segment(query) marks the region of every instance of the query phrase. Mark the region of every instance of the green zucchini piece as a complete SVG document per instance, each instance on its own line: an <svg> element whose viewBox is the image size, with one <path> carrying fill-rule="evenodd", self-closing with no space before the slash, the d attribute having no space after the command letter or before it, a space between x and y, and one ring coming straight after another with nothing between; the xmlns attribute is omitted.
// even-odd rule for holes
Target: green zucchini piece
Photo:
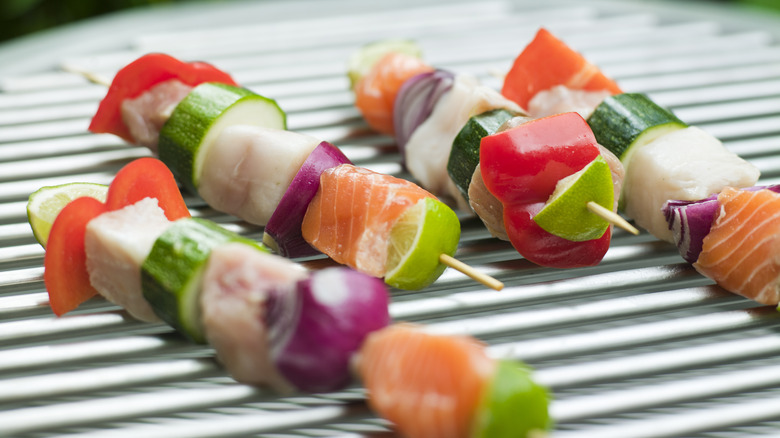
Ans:
<svg viewBox="0 0 780 438"><path fill-rule="evenodd" d="M627 173L630 158L634 151L669 132L689 127L670 111L657 105L644 94L632 93L626 93L608 97L597 107L587 120L598 142L619 157Z"/></svg>
<svg viewBox="0 0 780 438"><path fill-rule="evenodd" d="M533 436L532 431L539 433L551 429L552 423L548 409L550 396L546 388L535 382L531 376L531 370L524 364L508 360L499 360L496 369L496 374L489 383L478 406L474 422L472 437L477 438L497 438L524 437Z"/></svg>
<svg viewBox="0 0 780 438"><path fill-rule="evenodd" d="M230 242L238 242L247 244L268 252L266 248L256 242L225 229L212 222L197 218L186 218L175 221L155 242L141 269L141 283L144 296L161 319L197 343L205 343L205 337L201 319L200 296L204 271L207 261L212 249L219 245Z"/></svg>
<svg viewBox="0 0 780 438"><path fill-rule="evenodd" d="M257 94L247 89L219 83L203 83L194 88L176 107L160 131L158 147L159 157L171 170L174 175L191 193L196 194L205 160L208 152L223 129L229 126L239 124L281 129L286 129L286 115L274 100Z"/></svg>
<svg viewBox="0 0 780 438"><path fill-rule="evenodd" d="M469 197L468 192L472 177L479 163L479 151L481 139L496 132L502 124L516 115L506 109L494 109L471 117L454 139L450 153L447 168L450 177L468 202Z"/></svg>

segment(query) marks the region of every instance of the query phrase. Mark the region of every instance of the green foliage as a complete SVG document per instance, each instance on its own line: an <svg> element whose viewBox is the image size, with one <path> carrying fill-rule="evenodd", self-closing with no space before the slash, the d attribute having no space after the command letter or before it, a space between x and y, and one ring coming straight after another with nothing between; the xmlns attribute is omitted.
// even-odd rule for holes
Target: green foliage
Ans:
<svg viewBox="0 0 780 438"><path fill-rule="evenodd" d="M45 29L95 16L128 8L158 4L172 3L184 0L0 0L0 41L9 39Z"/></svg>

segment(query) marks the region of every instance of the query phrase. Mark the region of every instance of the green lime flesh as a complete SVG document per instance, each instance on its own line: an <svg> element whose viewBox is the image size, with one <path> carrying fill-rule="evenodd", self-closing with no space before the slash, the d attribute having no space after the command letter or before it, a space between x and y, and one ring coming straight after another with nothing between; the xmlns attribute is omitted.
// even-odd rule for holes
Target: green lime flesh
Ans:
<svg viewBox="0 0 780 438"><path fill-rule="evenodd" d="M201 321L200 296L203 275L206 263L212 250L219 245L231 242L245 243L264 251L268 251L253 240L241 236L223 228L212 222L196 218L187 218L176 221L156 240L150 253L142 265L141 279L143 295L161 319L197 343L205 343L205 336Z"/></svg>
<svg viewBox="0 0 780 438"><path fill-rule="evenodd" d="M191 193L196 194L206 157L222 130L232 125L247 125L281 129L286 129L286 115L275 101L243 88L217 83L205 83L197 86L178 104L160 131L158 146L159 157L171 170L174 175Z"/></svg>
<svg viewBox="0 0 780 438"><path fill-rule="evenodd" d="M388 246L387 271L384 281L390 286L407 290L419 290L433 283L447 267L440 262L440 254L454 255L460 238L460 223L452 208L433 198L425 198L407 210L394 225L391 231Z"/></svg>
<svg viewBox="0 0 780 438"><path fill-rule="evenodd" d="M579 171L559 181L554 192L543 208L532 218L540 227L552 234L573 241L584 241L596 239L602 236L609 226L608 222L595 214L589 211L587 207L588 202L594 202L612 211L614 200L614 188L610 169L603 157L598 156L595 160Z"/></svg>
<svg viewBox="0 0 780 438"><path fill-rule="evenodd" d="M51 228L60 211L70 202L80 197L89 196L105 203L109 186L92 183L69 183L61 185L42 187L29 196L26 208L28 220L34 236L39 243L45 248Z"/></svg>
<svg viewBox="0 0 780 438"><path fill-rule="evenodd" d="M492 379L483 395L475 416L472 438L500 438L529 437L535 431L540 433L550 429L552 424L548 409L550 397L547 389L532 380L530 369L522 363L506 360L500 360L497 364L496 374Z"/></svg>

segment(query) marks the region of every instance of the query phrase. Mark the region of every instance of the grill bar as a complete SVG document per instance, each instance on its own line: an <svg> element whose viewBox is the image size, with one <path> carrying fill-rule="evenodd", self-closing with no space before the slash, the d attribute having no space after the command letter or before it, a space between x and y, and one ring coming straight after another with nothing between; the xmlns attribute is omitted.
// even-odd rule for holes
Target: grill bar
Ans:
<svg viewBox="0 0 780 438"><path fill-rule="evenodd" d="M401 1L380 5L351 0L222 4L219 9L200 5L142 16L156 32L128 37L120 33L100 50L52 53L52 68L0 79L0 436L41 437L69 435L86 437L331 436L371 437L392 435L388 423L373 417L358 386L333 394L282 396L236 384L216 362L209 347L192 345L164 325L139 323L103 299L93 299L67 318L52 317L42 280L43 252L28 230L25 209L26 196L42 186L77 181L107 183L121 165L149 151L127 147L111 136L85 133L89 120L106 89L57 68L65 64L109 77L121 66L147 51L163 51L187 59L205 59L231 72L238 81L277 100L288 111L290 127L336 143L358 164L406 177L389 138L370 133L354 108L344 72L347 56L363 43L391 36L418 40L432 64L474 74L495 88L514 57L539 26L545 25L615 77L627 91L644 92L685 120L711 132L762 170L762 184L780 180L780 48L776 26L739 11L714 7L691 10L672 3L550 1L543 6L524 1ZM431 288L415 293L393 290L391 312L395 319L423 323L431 332L472 334L486 341L491 356L524 360L536 369L536 378L554 389L555 437L666 436L734 437L775 433L780 419L778 365L780 314L725 292L681 261L674 248L647 235L633 236L616 230L609 253L598 267L562 271L539 268L520 258L510 245L492 238L477 220L463 216L459 258L507 283L504 292L488 291L458 273L447 271ZM187 198L194 215L212 219L241 234L257 238L260 231Z"/></svg>

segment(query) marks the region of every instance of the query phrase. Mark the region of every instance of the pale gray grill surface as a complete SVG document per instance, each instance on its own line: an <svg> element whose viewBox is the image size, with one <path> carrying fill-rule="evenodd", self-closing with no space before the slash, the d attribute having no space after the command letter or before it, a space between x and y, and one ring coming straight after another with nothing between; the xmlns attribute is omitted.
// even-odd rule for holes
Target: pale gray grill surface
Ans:
<svg viewBox="0 0 780 438"><path fill-rule="evenodd" d="M19 48L0 53L19 61L3 65L0 99L0 435L26 437L71 435L92 437L183 436L393 436L385 422L376 419L364 404L359 386L336 394L283 397L235 384L215 362L211 349L188 343L165 326L136 322L101 299L92 300L68 317L53 318L42 282L42 254L27 225L24 208L27 196L41 186L76 181L108 182L119 166L148 152L126 146L111 136L88 134L85 127L105 89L57 69L63 63L110 77L117 68L149 50L213 62L255 91L276 98L289 115L289 127L336 143L358 164L403 176L391 139L371 133L353 107L344 72L347 55L366 42L389 37L416 38L432 65L475 74L493 86L540 25L546 26L619 81L626 91L646 92L690 123L704 127L762 170L762 183L780 182L780 18L764 18L718 6L639 2L554 2L402 1L384 5L347 1L198 4L118 16L48 37L32 51ZM616 230L609 253L598 267L561 271L536 267L522 259L508 244L491 238L476 219L464 217L459 258L507 283L505 291L491 292L449 270L435 285L419 293L393 291L392 315L397 319L425 323L441 333L470 333L486 341L495 357L516 357L537 368L537 378L555 392L552 412L557 422L553 437L691 436L715 437L780 435L780 319L776 311L722 291L683 262L672 247L645 234L635 237ZM194 198L186 198L193 211L257 239L261 231L213 211Z"/></svg>

